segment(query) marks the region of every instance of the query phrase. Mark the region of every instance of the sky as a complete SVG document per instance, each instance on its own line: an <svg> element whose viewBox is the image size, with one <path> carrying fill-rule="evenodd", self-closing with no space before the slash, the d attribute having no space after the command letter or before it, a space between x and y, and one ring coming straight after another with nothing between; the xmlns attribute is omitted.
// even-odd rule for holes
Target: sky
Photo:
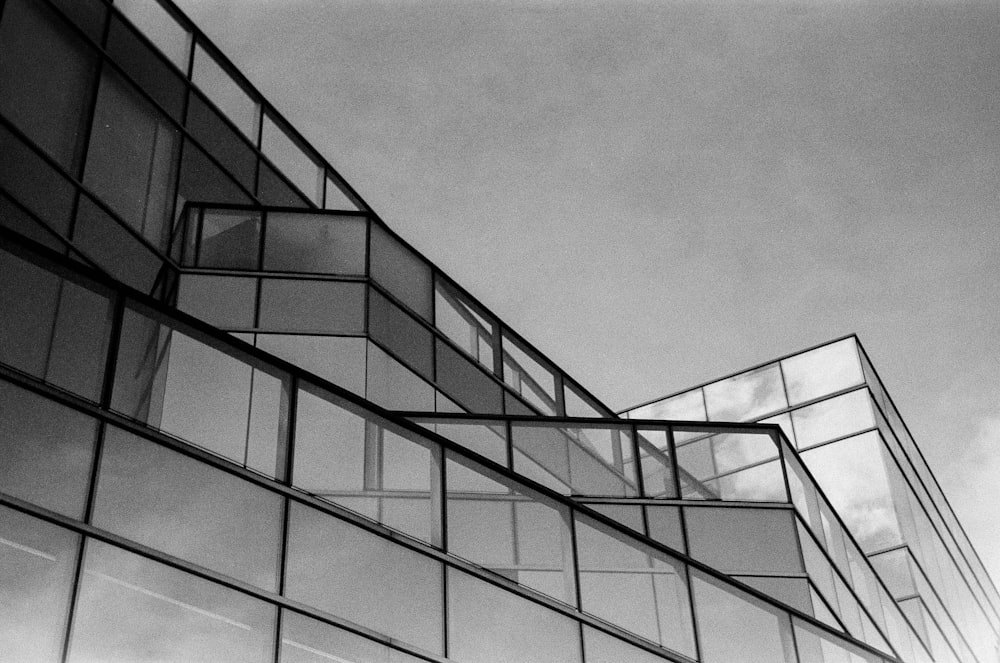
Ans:
<svg viewBox="0 0 1000 663"><path fill-rule="evenodd" d="M181 0L179 4L390 226L608 405L620 410L852 332L857 333L995 581L1000 582L1000 206L1000 6L996 2L792 1L690 2L616 1L482 1Z"/></svg>

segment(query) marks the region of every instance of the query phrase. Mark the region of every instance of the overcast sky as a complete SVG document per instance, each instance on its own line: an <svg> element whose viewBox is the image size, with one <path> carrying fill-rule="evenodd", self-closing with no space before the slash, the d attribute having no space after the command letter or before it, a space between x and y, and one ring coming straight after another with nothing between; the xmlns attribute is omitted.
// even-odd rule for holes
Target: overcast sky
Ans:
<svg viewBox="0 0 1000 663"><path fill-rule="evenodd" d="M326 0L180 0L191 16L391 226L611 407L624 408L850 332L858 333L991 573L1000 582L1000 186L1000 4L993 2L474 2L334 2Z"/></svg>

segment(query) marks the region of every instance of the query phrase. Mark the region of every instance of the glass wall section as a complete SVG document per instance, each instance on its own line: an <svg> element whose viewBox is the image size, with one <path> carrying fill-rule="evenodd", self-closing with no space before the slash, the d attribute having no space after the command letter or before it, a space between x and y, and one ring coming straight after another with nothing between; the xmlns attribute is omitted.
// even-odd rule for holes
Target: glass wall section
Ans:
<svg viewBox="0 0 1000 663"><path fill-rule="evenodd" d="M111 324L111 302L108 296L61 278L10 253L0 250L0 309L5 313L0 319L0 361L18 370L94 401L98 400L101 391Z"/></svg>
<svg viewBox="0 0 1000 663"><path fill-rule="evenodd" d="M555 374L544 365L541 359L537 358L505 333L502 344L503 370L504 381L519 395L545 415L559 415L559 404L557 400Z"/></svg>
<svg viewBox="0 0 1000 663"><path fill-rule="evenodd" d="M291 502L285 577L285 596L317 608L331 615L377 631L434 654L443 654L444 613L443 604L443 564L383 538L299 503Z"/></svg>
<svg viewBox="0 0 1000 663"><path fill-rule="evenodd" d="M92 466L97 425L92 418L6 381L0 381L0 449L3 461L0 465L0 491L74 518L82 519Z"/></svg>
<svg viewBox="0 0 1000 663"><path fill-rule="evenodd" d="M792 411L791 415L796 435L798 449L806 449L821 443L872 428L875 424L872 413L869 392L865 389L860 389Z"/></svg>
<svg viewBox="0 0 1000 663"><path fill-rule="evenodd" d="M0 112L67 170L75 174L82 154L83 139L89 118L89 108L97 57L45 4L28 0L9 0L4 4L0 36Z"/></svg>
<svg viewBox="0 0 1000 663"><path fill-rule="evenodd" d="M101 81L83 181L133 228L159 249L165 249L168 244L175 183L174 176L179 140L178 133L174 126L117 74L106 67Z"/></svg>
<svg viewBox="0 0 1000 663"><path fill-rule="evenodd" d="M479 363L491 372L496 370L494 359L497 342L497 323L462 297L439 277L435 281L435 325L441 332Z"/></svg>
<svg viewBox="0 0 1000 663"><path fill-rule="evenodd" d="M702 507L684 507L684 518L689 548L691 556L729 574L770 573L784 575L804 573L796 536L794 513L789 509L728 508Z"/></svg>
<svg viewBox="0 0 1000 663"><path fill-rule="evenodd" d="M503 390L498 384L459 353L440 339L436 339L435 351L436 385L470 412L486 414L500 414L503 410Z"/></svg>
<svg viewBox="0 0 1000 663"><path fill-rule="evenodd" d="M99 477L91 523L130 539L271 591L277 588L278 553L281 539L283 500L276 494L223 471L110 425L105 432Z"/></svg>
<svg viewBox="0 0 1000 663"><path fill-rule="evenodd" d="M673 461L674 451L669 432L666 428L655 429L640 426L637 430L637 439L644 494L649 497L668 498L674 498L678 496L676 469Z"/></svg>
<svg viewBox="0 0 1000 663"><path fill-rule="evenodd" d="M256 346L263 350L300 367L320 377L361 396L365 396L366 382L366 350L368 342L363 338L307 335L301 334L256 334Z"/></svg>
<svg viewBox="0 0 1000 663"><path fill-rule="evenodd" d="M130 307L125 312L112 401L113 409L269 476L281 476L286 449L288 393L287 377L241 357L224 352L208 337L194 336L193 330L180 331Z"/></svg>
<svg viewBox="0 0 1000 663"><path fill-rule="evenodd" d="M706 435L703 429L689 429L675 428L676 454L681 493L685 499L699 499L745 501L772 501L783 502L788 500L777 444L769 433L723 433Z"/></svg>
<svg viewBox="0 0 1000 663"><path fill-rule="evenodd" d="M129 663L250 662L266 663L273 660L274 634L276 611L274 606L176 569L95 540L88 540L67 659L72 662L100 661Z"/></svg>
<svg viewBox="0 0 1000 663"><path fill-rule="evenodd" d="M261 279L258 327L276 332L289 332L343 334L362 334L365 328L365 287L364 283L321 280L276 279Z"/></svg>
<svg viewBox="0 0 1000 663"><path fill-rule="evenodd" d="M780 361L785 380L790 405L794 405L847 388L861 384L863 379L855 338L848 338Z"/></svg>
<svg viewBox="0 0 1000 663"><path fill-rule="evenodd" d="M281 645L279 659L281 663L322 663L346 661L370 661L378 663L423 663L425 659L413 657L401 651L315 619L289 610L283 610L281 616Z"/></svg>
<svg viewBox="0 0 1000 663"><path fill-rule="evenodd" d="M259 130L260 114L259 104L243 89L205 49L200 43L195 46L193 68L191 77L196 86L205 93L215 106L221 110L225 115L252 143L256 144Z"/></svg>
<svg viewBox="0 0 1000 663"><path fill-rule="evenodd" d="M448 572L448 624L449 658L462 663L488 663L496 661L517 661L527 663L577 663L581 662L579 624L570 618L449 567Z"/></svg>
<svg viewBox="0 0 1000 663"><path fill-rule="evenodd" d="M370 337L392 353L419 374L428 379L433 378L433 334L418 321L373 288L369 288L369 298L368 327Z"/></svg>
<svg viewBox="0 0 1000 663"><path fill-rule="evenodd" d="M707 421L703 390L699 388L638 407L625 412L628 418L639 419L657 419L687 421Z"/></svg>
<svg viewBox="0 0 1000 663"><path fill-rule="evenodd" d="M132 27L116 15L112 15L105 48L112 58L139 87L143 90L176 121L182 121L188 86L180 74Z"/></svg>
<svg viewBox="0 0 1000 663"><path fill-rule="evenodd" d="M781 378L781 372L777 364L765 367L708 385L704 386L704 397L709 420L720 421L741 421L755 418L761 415L779 410L787 406Z"/></svg>
<svg viewBox="0 0 1000 663"><path fill-rule="evenodd" d="M435 410L435 388L372 342L367 343L367 375L366 398L371 401L389 410L414 411L431 412Z"/></svg>
<svg viewBox="0 0 1000 663"><path fill-rule="evenodd" d="M200 93L194 92L189 96L187 114L187 128L191 133L236 179L248 191L254 190L257 170L257 155L250 145L226 121L223 116L213 109Z"/></svg>
<svg viewBox="0 0 1000 663"><path fill-rule="evenodd" d="M0 507L0 593L4 597L0 604L0 650L8 661L58 661L61 655L79 541L79 536L61 528L6 507Z"/></svg>
<svg viewBox="0 0 1000 663"><path fill-rule="evenodd" d="M431 269L429 265L385 230L378 223L372 223L370 233L370 276L386 289L390 294L426 320L433 320L433 293Z"/></svg>
<svg viewBox="0 0 1000 663"><path fill-rule="evenodd" d="M179 281L177 305L178 309L212 325L229 330L243 330L255 328L255 324L258 284L257 279L228 276L216 276L196 274L183 274Z"/></svg>
<svg viewBox="0 0 1000 663"><path fill-rule="evenodd" d="M537 590L572 605L576 596L572 562L572 549L568 509L533 492L520 487L461 456L449 454L446 472L447 498L448 551L518 583Z"/></svg>
<svg viewBox="0 0 1000 663"><path fill-rule="evenodd" d="M269 113L264 113L261 140L261 150L307 197L315 205L322 204L323 182L322 174L316 162L289 132Z"/></svg>
<svg viewBox="0 0 1000 663"><path fill-rule="evenodd" d="M272 212L267 213L267 226L263 265L263 270L293 272L310 272L331 275L365 275L367 221L364 217Z"/></svg>
<svg viewBox="0 0 1000 663"><path fill-rule="evenodd" d="M578 515L576 519L577 551L579 561L580 589L583 610L674 651L695 658L695 649L691 612L687 584L687 571L683 564L651 549L644 549L642 545L591 519Z"/></svg>
<svg viewBox="0 0 1000 663"><path fill-rule="evenodd" d="M163 6L156 0L115 0L114 6L145 34L170 61L182 71L187 72L190 54L191 36Z"/></svg>
<svg viewBox="0 0 1000 663"><path fill-rule="evenodd" d="M187 233L188 241L183 260L186 265L213 268L254 270L258 268L262 219L262 212L254 210L191 208L187 220Z"/></svg>

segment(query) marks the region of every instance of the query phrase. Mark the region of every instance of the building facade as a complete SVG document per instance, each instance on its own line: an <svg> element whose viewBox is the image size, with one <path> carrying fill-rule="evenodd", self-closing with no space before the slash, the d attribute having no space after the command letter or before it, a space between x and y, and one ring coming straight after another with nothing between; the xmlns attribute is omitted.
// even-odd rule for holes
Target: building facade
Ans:
<svg viewBox="0 0 1000 663"><path fill-rule="evenodd" d="M618 416L393 231L169 0L0 0L0 468L0 652L10 661L568 661L778 662L997 661L996 592L854 338L778 362L778 383L765 368L699 389L702 413L676 405L695 401L692 391ZM866 473L847 467L832 450L848 446ZM779 382L785 400L767 400Z"/></svg>

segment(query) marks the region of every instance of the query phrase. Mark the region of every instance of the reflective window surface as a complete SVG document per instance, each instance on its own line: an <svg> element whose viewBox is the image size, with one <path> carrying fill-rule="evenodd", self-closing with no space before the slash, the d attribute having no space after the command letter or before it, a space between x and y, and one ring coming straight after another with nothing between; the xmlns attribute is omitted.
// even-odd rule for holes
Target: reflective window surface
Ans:
<svg viewBox="0 0 1000 663"><path fill-rule="evenodd" d="M870 396L867 390L861 389L793 411L791 414L795 429L798 448L805 449L820 443L873 427L875 423L872 414Z"/></svg>
<svg viewBox="0 0 1000 663"><path fill-rule="evenodd" d="M781 409L787 405L785 398L780 369L776 363L775 364L704 386L704 394L709 420L718 421L748 421L766 413Z"/></svg>
<svg viewBox="0 0 1000 663"><path fill-rule="evenodd" d="M267 228L263 266L265 270L361 275L365 274L366 220L360 217L271 212L267 215Z"/></svg>
<svg viewBox="0 0 1000 663"><path fill-rule="evenodd" d="M685 507L684 514L691 556L727 573L752 572L764 572L788 574L804 571L799 556L792 511L785 509Z"/></svg>
<svg viewBox="0 0 1000 663"><path fill-rule="evenodd" d="M183 71L187 70L191 37L158 2L146 0L116 0L115 5L130 21L140 28L149 39Z"/></svg>
<svg viewBox="0 0 1000 663"><path fill-rule="evenodd" d="M355 634L351 632L289 610L283 610L281 618L281 642L280 659L281 663L328 663L332 661L338 662L405 663L420 663L424 661L382 644Z"/></svg>
<svg viewBox="0 0 1000 663"><path fill-rule="evenodd" d="M160 663L269 662L273 656L276 608L235 591L95 540L89 540L84 564L72 631L68 661L75 663L98 661L113 663Z"/></svg>
<svg viewBox="0 0 1000 663"><path fill-rule="evenodd" d="M433 291L430 267L421 259L383 229L379 224L373 223L371 227L370 248L370 276L384 287L395 297L418 314L429 320L433 319L431 313L433 305Z"/></svg>
<svg viewBox="0 0 1000 663"><path fill-rule="evenodd" d="M782 360L781 364L787 388L789 401L793 405L859 384L863 381L856 341L851 337L835 343Z"/></svg>

